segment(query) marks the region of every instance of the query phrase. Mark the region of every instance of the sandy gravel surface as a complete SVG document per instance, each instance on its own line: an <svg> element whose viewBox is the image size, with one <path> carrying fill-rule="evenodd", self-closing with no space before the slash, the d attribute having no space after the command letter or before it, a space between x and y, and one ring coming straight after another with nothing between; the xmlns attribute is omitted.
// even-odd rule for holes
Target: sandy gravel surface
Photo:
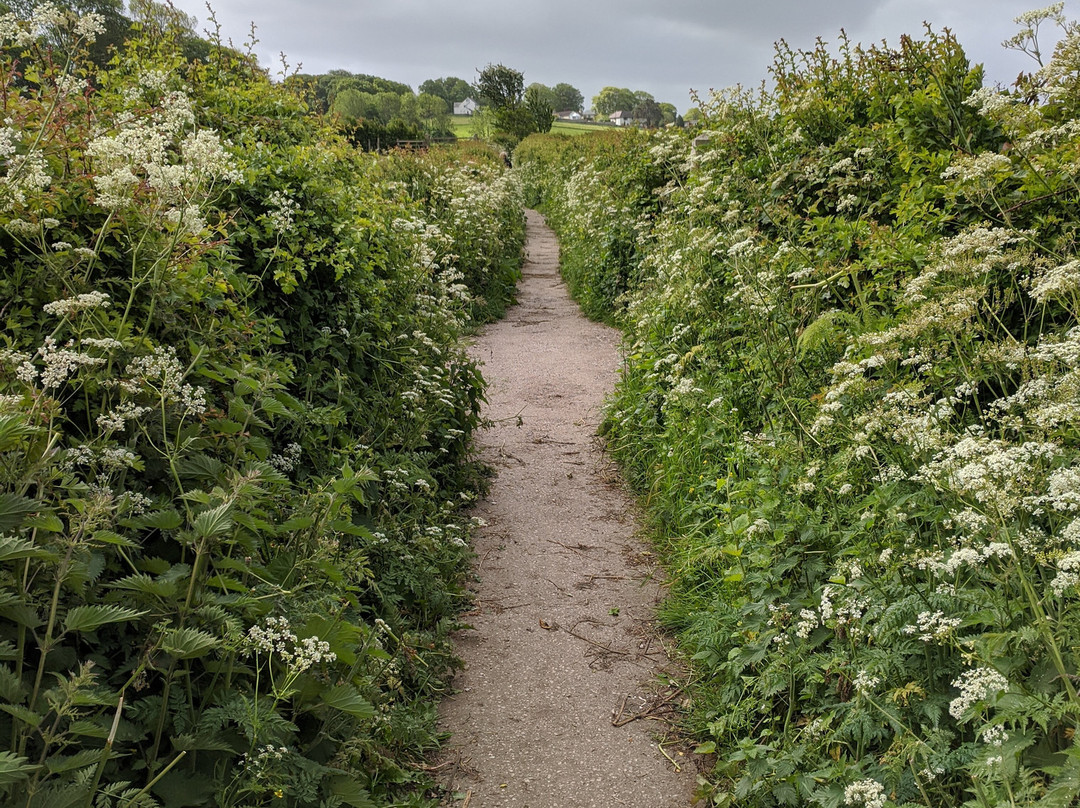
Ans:
<svg viewBox="0 0 1080 808"><path fill-rule="evenodd" d="M662 593L646 547L637 537L633 505L595 436L604 397L613 387L619 360L617 331L585 320L558 278L558 245L539 215L529 211L528 259L518 303L501 322L488 327L472 348L490 383L486 415L495 425L478 436L483 458L498 471L489 495L476 511L488 524L477 537L477 609L467 618L474 629L460 633L457 646L466 667L453 681L457 693L442 706L443 727L454 734L439 771L443 784L458 795L445 804L464 808L610 808L679 808L689 805L695 779L692 761L673 745L662 748L682 768L680 773L658 748L657 735L667 730L663 720L626 720L639 712L663 716L680 697L677 689L657 682L662 670L674 671L652 626L654 608Z"/></svg>

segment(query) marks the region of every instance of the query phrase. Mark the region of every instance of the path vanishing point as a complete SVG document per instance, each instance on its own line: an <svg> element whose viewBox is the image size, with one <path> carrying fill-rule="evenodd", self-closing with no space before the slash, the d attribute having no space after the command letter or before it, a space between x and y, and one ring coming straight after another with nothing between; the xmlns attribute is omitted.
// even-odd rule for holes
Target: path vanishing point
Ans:
<svg viewBox="0 0 1080 808"><path fill-rule="evenodd" d="M454 681L455 694L441 705L442 727L453 735L437 769L448 795L444 804L456 808L683 808L689 805L696 778L692 761L662 739L669 728L663 720L682 696L674 685L666 687L659 676L676 672L654 627L654 610L663 590L652 557L638 535L634 504L596 437L603 401L614 385L619 360L617 331L584 319L559 278L557 240L540 215L529 210L527 252L518 302L503 320L487 327L471 348L489 383L486 416L494 425L477 436L481 457L498 472L489 494L476 511L488 524L476 535L476 609L465 618L473 628L459 633L456 647L466 666Z"/></svg>

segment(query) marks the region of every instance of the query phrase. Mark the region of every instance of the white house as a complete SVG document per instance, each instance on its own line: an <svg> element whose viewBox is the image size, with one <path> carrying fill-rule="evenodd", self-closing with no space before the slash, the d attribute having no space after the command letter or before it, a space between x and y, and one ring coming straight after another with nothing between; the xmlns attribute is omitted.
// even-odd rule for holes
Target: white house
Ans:
<svg viewBox="0 0 1080 808"><path fill-rule="evenodd" d="M472 115L478 108L477 102L470 97L461 102L454 103L453 108L453 115Z"/></svg>
<svg viewBox="0 0 1080 808"><path fill-rule="evenodd" d="M556 113L556 117L560 120L573 121L578 121L583 120L583 115L579 112L575 110L564 110Z"/></svg>
<svg viewBox="0 0 1080 808"><path fill-rule="evenodd" d="M631 117L630 113L620 110L613 112L609 117L609 120L617 126L625 126L631 124L633 119Z"/></svg>

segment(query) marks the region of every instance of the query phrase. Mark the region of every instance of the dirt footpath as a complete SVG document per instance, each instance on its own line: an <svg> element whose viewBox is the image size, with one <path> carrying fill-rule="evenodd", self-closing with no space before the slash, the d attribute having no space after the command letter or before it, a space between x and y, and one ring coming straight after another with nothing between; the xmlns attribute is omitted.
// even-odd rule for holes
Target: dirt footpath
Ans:
<svg viewBox="0 0 1080 808"><path fill-rule="evenodd" d="M674 671L653 628L655 604L663 594L646 548L637 537L633 505L595 436L604 397L612 389L619 363L617 331L586 320L568 297L558 275L558 245L539 214L529 211L528 255L518 301L504 320L488 327L472 348L489 382L487 416L495 425L477 436L483 458L498 471L489 495L476 511L488 524L477 537L477 607L467 619L475 629L459 634L457 648L466 666L453 682L457 693L442 706L442 727L454 734L439 771L443 784L457 795L444 804L472 808L612 808L684 808L696 783L691 758L656 737L668 729L663 720L682 696L676 688L657 681L662 671Z"/></svg>

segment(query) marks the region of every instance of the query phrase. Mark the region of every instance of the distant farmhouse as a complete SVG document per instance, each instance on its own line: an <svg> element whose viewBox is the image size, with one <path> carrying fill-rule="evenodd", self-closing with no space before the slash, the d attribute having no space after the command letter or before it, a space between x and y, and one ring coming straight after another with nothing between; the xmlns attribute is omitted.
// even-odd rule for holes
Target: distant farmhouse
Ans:
<svg viewBox="0 0 1080 808"><path fill-rule="evenodd" d="M584 116L579 112L575 110L566 110L555 113L557 119L565 121L579 121L584 120Z"/></svg>
<svg viewBox="0 0 1080 808"><path fill-rule="evenodd" d="M617 126L624 126L629 125L634 122L630 114L630 113L620 110L610 113L609 120Z"/></svg>
<svg viewBox="0 0 1080 808"><path fill-rule="evenodd" d="M460 102L455 102L453 106L453 115L472 115L478 108L477 102L470 97Z"/></svg>

